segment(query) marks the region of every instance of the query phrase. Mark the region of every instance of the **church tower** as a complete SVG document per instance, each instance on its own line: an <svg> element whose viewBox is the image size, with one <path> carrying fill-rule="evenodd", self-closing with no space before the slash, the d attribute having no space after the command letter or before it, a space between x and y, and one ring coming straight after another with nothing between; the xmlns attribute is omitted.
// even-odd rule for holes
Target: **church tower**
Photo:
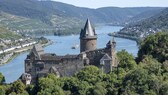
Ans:
<svg viewBox="0 0 168 95"><path fill-rule="evenodd" d="M89 19L87 19L84 29L81 29L80 38L80 52L88 51L89 50L95 50L96 48L97 38L97 34L96 36L95 30L92 26Z"/></svg>

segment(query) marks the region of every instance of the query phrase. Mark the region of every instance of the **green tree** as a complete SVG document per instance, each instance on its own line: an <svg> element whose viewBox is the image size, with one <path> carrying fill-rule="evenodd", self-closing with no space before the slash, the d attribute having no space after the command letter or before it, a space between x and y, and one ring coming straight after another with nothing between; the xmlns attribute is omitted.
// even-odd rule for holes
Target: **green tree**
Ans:
<svg viewBox="0 0 168 95"><path fill-rule="evenodd" d="M140 48L138 52L138 58L140 62L143 58L144 56L145 55L151 55L155 58L160 62L165 62L163 61L168 60L168 52L167 54L168 50L167 52L168 44L168 33L158 32L160 33L157 33L153 35L151 35L144 39L142 43L141 41L140 47L138 48Z"/></svg>
<svg viewBox="0 0 168 95"><path fill-rule="evenodd" d="M160 92L162 88L163 84L163 77L162 76L150 75L149 73L148 85L150 90L154 92L158 95L160 95Z"/></svg>
<svg viewBox="0 0 168 95"><path fill-rule="evenodd" d="M107 91L104 86L103 83L97 83L97 84L88 90L87 95L106 95Z"/></svg>
<svg viewBox="0 0 168 95"><path fill-rule="evenodd" d="M137 67L137 65L134 59L133 55L129 54L127 51L123 50L122 50L117 53L117 57L119 62L117 69L113 69L115 70L113 72L117 74L117 79L121 81L119 82L121 82L127 73Z"/></svg>
<svg viewBox="0 0 168 95"><path fill-rule="evenodd" d="M27 85L26 87L26 91L30 94L28 95L35 95L37 92L36 87L33 85Z"/></svg>
<svg viewBox="0 0 168 95"><path fill-rule="evenodd" d="M168 81L165 81L162 85L162 87L160 91L160 95L168 95Z"/></svg>
<svg viewBox="0 0 168 95"><path fill-rule="evenodd" d="M65 95L63 89L56 85L54 86L49 88L45 88L45 89L40 91L39 93L38 91L38 95Z"/></svg>
<svg viewBox="0 0 168 95"><path fill-rule="evenodd" d="M38 92L37 90L38 93L36 94L41 95L64 95L64 92L62 88L57 85L58 84L54 82L56 82L55 78L56 80L56 76L52 74L50 74L45 78L40 78L38 81Z"/></svg>
<svg viewBox="0 0 168 95"><path fill-rule="evenodd" d="M149 74L153 74L158 76L159 74L160 76L163 70L162 69L162 64L160 63L155 59L151 56L146 56L148 55L144 56L144 58L140 63L141 66L148 71Z"/></svg>
<svg viewBox="0 0 168 95"><path fill-rule="evenodd" d="M2 74L1 72L0 75L0 85L4 83L5 82L5 78Z"/></svg>
<svg viewBox="0 0 168 95"><path fill-rule="evenodd" d="M168 72L168 60L164 61L166 62L163 62L162 68L163 70L163 72Z"/></svg>
<svg viewBox="0 0 168 95"><path fill-rule="evenodd" d="M134 59L133 55L129 54L127 51L123 50L119 52L118 51L117 55L119 62L118 68L122 68L127 72L135 68L137 64L136 63Z"/></svg>
<svg viewBox="0 0 168 95"><path fill-rule="evenodd" d="M105 74L101 75L102 81L101 82L103 86L106 90L107 91L106 95L117 95L118 94L118 90L120 85L120 80L118 80L118 78L116 74L112 72L108 73L110 74Z"/></svg>
<svg viewBox="0 0 168 95"><path fill-rule="evenodd" d="M149 90L148 83L148 74L147 70L146 70L141 67L136 68L135 70L133 70L126 75L123 81L123 88L124 86L123 91L124 94L129 94L127 95L135 93L139 94L143 94L146 95L144 94L148 93L148 88Z"/></svg>
<svg viewBox="0 0 168 95"><path fill-rule="evenodd" d="M168 80L168 60L164 62L163 61L162 68L163 72L162 70L162 75L164 78L164 80Z"/></svg>
<svg viewBox="0 0 168 95"><path fill-rule="evenodd" d="M18 80L13 83L12 84L9 92L15 92L16 94L20 94L25 93L25 90L26 86L20 81L22 80Z"/></svg>
<svg viewBox="0 0 168 95"><path fill-rule="evenodd" d="M87 90L91 87L90 86L89 83L85 81L81 81L79 80L75 77L70 77L72 78L67 78L65 79L63 89L66 91L71 91L72 94L77 95L86 95Z"/></svg>
<svg viewBox="0 0 168 95"><path fill-rule="evenodd" d="M88 66L86 67L77 73L75 76L76 77L80 80L83 81L87 81L88 83L95 84L95 83L100 81L100 78L98 77L101 73L99 69L97 67L93 66Z"/></svg>
<svg viewBox="0 0 168 95"><path fill-rule="evenodd" d="M5 95L6 91L4 87L5 86L1 86L0 84L0 95Z"/></svg>

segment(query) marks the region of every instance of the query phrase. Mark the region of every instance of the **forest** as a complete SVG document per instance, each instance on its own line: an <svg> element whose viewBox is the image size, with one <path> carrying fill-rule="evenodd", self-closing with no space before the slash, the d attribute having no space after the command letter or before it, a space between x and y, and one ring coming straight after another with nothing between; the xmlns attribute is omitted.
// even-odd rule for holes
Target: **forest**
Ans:
<svg viewBox="0 0 168 95"><path fill-rule="evenodd" d="M119 64L117 68L113 68L113 71L106 74L107 73L102 73L100 69L94 66L87 66L83 69L71 77L63 77L59 78L55 76L57 75L51 74L47 74L49 75L43 78L40 78L36 84L29 85L25 85L19 80L16 81L10 84L5 84L5 80L4 76L0 73L0 95L168 95L168 33L159 32L159 33L154 34L149 36L142 41L139 47L139 49L138 56L135 58L125 50L124 50L117 52L117 56L119 61Z"/></svg>

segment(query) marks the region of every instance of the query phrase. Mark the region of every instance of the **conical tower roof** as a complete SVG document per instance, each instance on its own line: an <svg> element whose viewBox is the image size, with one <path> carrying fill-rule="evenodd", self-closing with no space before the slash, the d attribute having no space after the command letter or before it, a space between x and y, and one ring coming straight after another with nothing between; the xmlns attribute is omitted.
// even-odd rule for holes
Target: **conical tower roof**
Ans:
<svg viewBox="0 0 168 95"><path fill-rule="evenodd" d="M95 29L93 28L89 19L87 19L84 29L81 30L80 38L96 38L96 36Z"/></svg>
<svg viewBox="0 0 168 95"><path fill-rule="evenodd" d="M106 44L111 45L114 43L116 43L114 37Z"/></svg>

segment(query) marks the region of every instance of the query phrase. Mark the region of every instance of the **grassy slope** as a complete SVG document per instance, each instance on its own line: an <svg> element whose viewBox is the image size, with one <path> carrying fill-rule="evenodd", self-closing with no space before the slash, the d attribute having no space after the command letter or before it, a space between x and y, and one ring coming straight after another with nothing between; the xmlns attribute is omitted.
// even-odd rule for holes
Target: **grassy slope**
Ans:
<svg viewBox="0 0 168 95"><path fill-rule="evenodd" d="M14 15L6 13L1 11L0 14L0 24L7 27L11 28L12 30L16 30L20 29L18 30L25 29L31 29L46 28L50 28L50 26L44 23L39 20L31 19L27 18Z"/></svg>
<svg viewBox="0 0 168 95"><path fill-rule="evenodd" d="M12 38L17 39L21 37L21 35L16 34L10 31L4 27L0 26L0 39L8 39Z"/></svg>
<svg viewBox="0 0 168 95"><path fill-rule="evenodd" d="M84 26L82 22L86 20L86 18L90 18L91 19L93 23L110 23L114 25L120 23L120 25L124 23L123 22L128 20L133 17L145 11L154 10L159 9L157 8L129 8L120 8L110 7L95 9L83 8L70 5L58 2L48 1L42 1L40 2L36 0L0 0L0 11L4 11L0 13L0 22L3 26L7 27L11 30L15 30L13 31L19 30L24 32L25 33L29 32L37 34L48 33L53 33L61 31L62 34L70 34L73 32L78 33L80 32L80 28Z"/></svg>

